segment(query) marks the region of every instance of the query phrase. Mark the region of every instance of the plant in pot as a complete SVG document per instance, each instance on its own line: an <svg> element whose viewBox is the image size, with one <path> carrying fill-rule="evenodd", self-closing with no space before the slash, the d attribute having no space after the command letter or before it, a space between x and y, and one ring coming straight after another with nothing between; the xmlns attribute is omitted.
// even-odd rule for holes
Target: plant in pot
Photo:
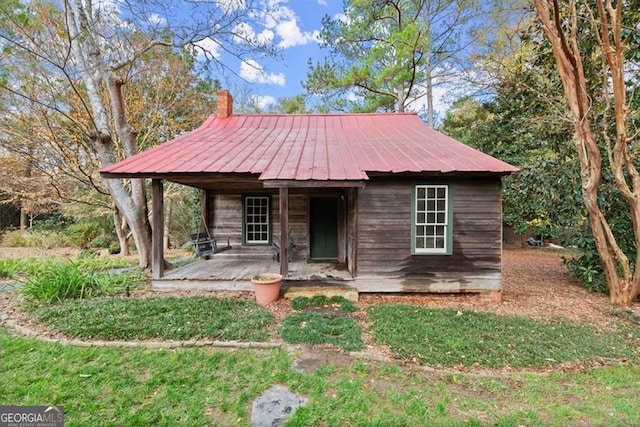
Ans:
<svg viewBox="0 0 640 427"><path fill-rule="evenodd" d="M259 305L265 306L279 299L280 290L283 277L281 274L275 273L258 273L251 279L254 289L256 300Z"/></svg>

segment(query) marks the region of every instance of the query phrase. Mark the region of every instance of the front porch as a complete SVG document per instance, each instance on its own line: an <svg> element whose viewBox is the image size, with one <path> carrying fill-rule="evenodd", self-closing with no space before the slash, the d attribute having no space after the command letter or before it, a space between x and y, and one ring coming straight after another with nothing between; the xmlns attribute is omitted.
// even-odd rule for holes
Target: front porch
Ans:
<svg viewBox="0 0 640 427"><path fill-rule="evenodd" d="M152 286L155 291L252 291L251 278L259 273L280 271L280 263L276 261L271 253L262 253L258 250L252 251L251 248L244 247L213 255L212 258L199 260L186 266L166 271L162 278L153 278ZM288 263L288 272L283 283L283 290L290 286L311 285L347 285L353 282L353 278L344 265L333 263L310 263L303 260L295 260Z"/></svg>

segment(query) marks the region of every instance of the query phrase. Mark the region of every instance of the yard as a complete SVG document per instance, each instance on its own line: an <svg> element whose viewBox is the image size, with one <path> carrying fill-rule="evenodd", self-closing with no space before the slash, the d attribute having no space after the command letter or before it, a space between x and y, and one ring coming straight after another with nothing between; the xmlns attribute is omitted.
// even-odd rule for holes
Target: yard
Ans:
<svg viewBox="0 0 640 427"><path fill-rule="evenodd" d="M610 306L606 296L588 293L567 277L558 252L536 249L505 250L503 303L498 304L474 295L362 295L353 316L363 330L364 351L350 356L331 345L289 346L265 350L206 347L157 349L76 347L12 336L0 330L0 404L63 404L67 425L249 425L252 400L273 384L281 384L309 398L309 403L297 411L290 425L639 425L640 413L636 401L639 389L637 305L629 312ZM459 350L442 348L430 356L420 355L425 343L410 343L412 337L419 337L424 327L402 332L402 325L420 324L427 315L438 321L472 317L479 313L478 329L444 336L456 345L470 344L482 348L483 325L489 325L501 346L509 347L522 333L497 330L500 324L523 326L533 333L555 331L554 339L567 349L587 347L592 331L595 338L616 335L628 340L635 355L609 360L580 353L568 364L543 363L522 368L506 364L491 368L490 361L466 365L455 362L428 363L434 357ZM17 306L12 293L1 293L0 310L46 337L62 337L59 333L37 323ZM383 326L407 335L402 343L383 344L372 335L386 336L376 324L385 318ZM291 301L281 300L267 308L278 325L292 313ZM137 290L135 297L151 296L148 289ZM558 333L556 323L569 324L569 328ZM388 318L378 307L393 307ZM292 369L296 362L305 364L305 370ZM388 320L400 315L398 322ZM483 351L472 357L484 357Z"/></svg>

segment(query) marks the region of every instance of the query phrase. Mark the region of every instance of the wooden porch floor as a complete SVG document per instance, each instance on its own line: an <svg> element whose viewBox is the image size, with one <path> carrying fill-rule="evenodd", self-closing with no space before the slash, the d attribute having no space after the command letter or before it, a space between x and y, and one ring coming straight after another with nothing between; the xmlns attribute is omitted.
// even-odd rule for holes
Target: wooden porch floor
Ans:
<svg viewBox="0 0 640 427"><path fill-rule="evenodd" d="M198 261L173 270L166 271L164 277L153 280L153 289L160 291L198 290L211 291L229 290L234 291L252 291L251 278L259 273L280 271L280 264L274 260L271 253L254 252L253 256L249 256L246 250L236 252L232 251L216 254L211 259ZM289 272L285 279L283 286L305 283L323 284L338 283L346 284L354 279L345 267L332 263L311 263L302 260L289 262Z"/></svg>

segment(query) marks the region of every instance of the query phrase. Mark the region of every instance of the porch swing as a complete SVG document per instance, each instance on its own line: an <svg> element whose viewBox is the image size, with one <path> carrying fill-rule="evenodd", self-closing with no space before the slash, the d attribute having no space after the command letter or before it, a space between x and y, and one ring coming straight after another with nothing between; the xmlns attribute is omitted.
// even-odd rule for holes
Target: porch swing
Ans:
<svg viewBox="0 0 640 427"><path fill-rule="evenodd" d="M196 257L202 257L211 256L217 253L223 252L231 249L230 240L227 234L227 239L226 246L218 246L217 240L213 239L209 231L209 228L203 216L201 216L201 229L204 229L205 231L189 235Z"/></svg>

